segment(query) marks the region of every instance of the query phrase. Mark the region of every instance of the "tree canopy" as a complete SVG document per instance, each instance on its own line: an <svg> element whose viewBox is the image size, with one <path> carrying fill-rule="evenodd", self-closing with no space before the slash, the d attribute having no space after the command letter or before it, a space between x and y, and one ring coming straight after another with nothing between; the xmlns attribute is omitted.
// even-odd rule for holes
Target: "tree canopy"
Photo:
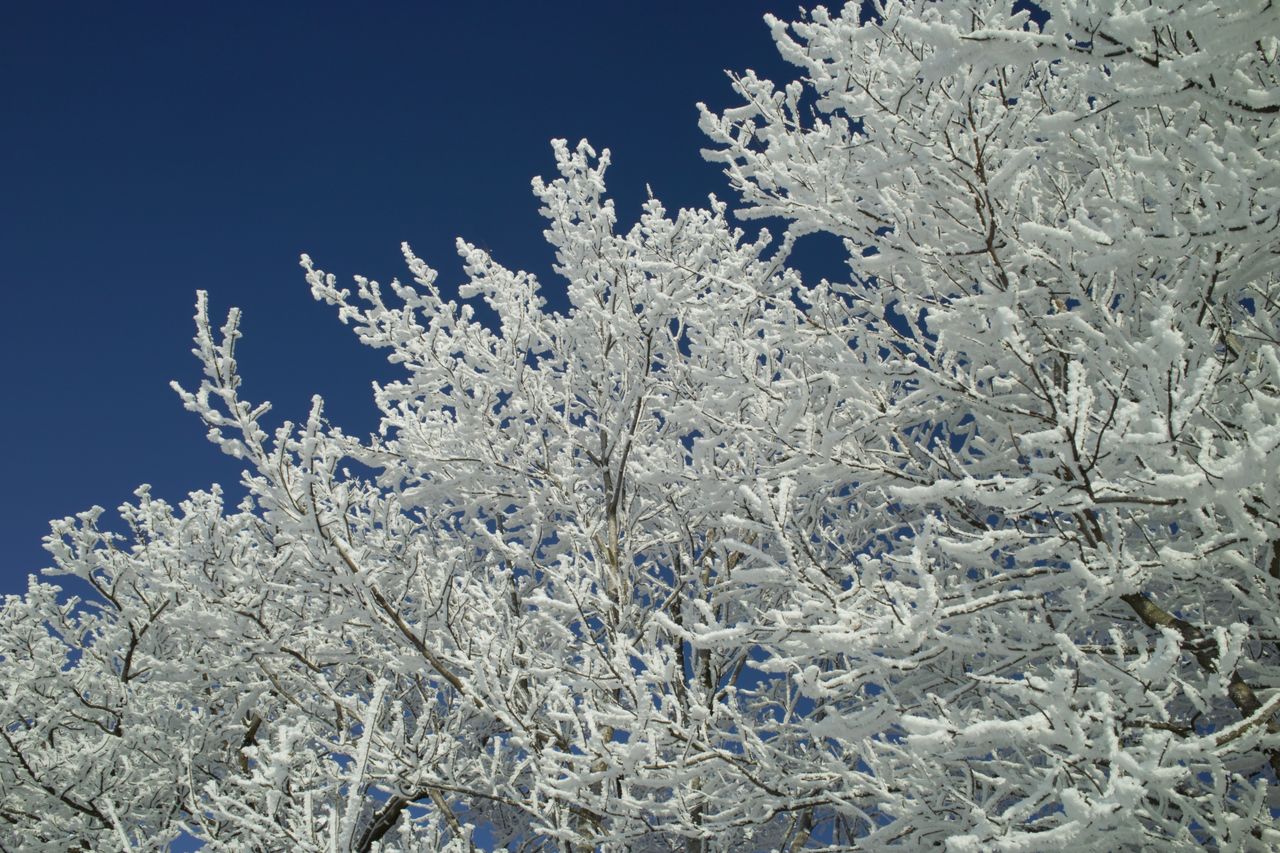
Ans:
<svg viewBox="0 0 1280 853"><path fill-rule="evenodd" d="M761 850L923 848L1002 850L1276 847L1271 810L1280 762L1280 84L1280 23L1270 0L1044 0L1045 21L996 0L914 1L767 23L800 79L780 86L748 72L733 79L742 105L701 121L746 218L782 221L782 234L745 233L722 201L672 214L653 198L625 231L604 191L609 152L555 142L556 178L534 182L561 281L544 284L459 240L468 282L453 301L406 244L412 284L356 278L353 292L303 258L311 292L404 372L374 392L382 430L361 440L328 423L319 398L304 421L269 427L266 407L239 396L237 311L218 329L199 295L195 343L204 378L180 397L224 451L243 461L248 498L228 508L217 486L171 506L141 487L114 534L98 508L53 523L51 576L75 576L97 592L84 602L37 578L0 612L0 845L19 850L159 849L185 831L215 850ZM849 266L842 280L810 280L787 263L811 233L840 237ZM543 288L567 288L569 309L548 311Z"/></svg>

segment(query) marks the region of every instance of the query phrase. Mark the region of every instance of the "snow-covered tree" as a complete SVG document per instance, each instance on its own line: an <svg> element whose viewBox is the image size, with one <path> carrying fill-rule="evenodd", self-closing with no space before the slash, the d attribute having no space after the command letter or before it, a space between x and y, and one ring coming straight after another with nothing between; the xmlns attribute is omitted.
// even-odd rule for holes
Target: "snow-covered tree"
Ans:
<svg viewBox="0 0 1280 853"><path fill-rule="evenodd" d="M21 850L155 849L186 830L215 850L760 850L922 848L1005 850L1183 848L1274 849L1280 699L1280 18L1270 0L1046 0L1042 25L996 0L917 1L769 24L803 79L780 88L749 73L734 80L744 105L702 121L747 216L782 218L784 238L746 237L721 203L672 215L651 199L630 231L620 231L602 183L609 153L556 143L557 180L535 183L570 309L547 311L537 281L460 242L469 283L449 302L430 268L404 247L413 284L357 279L354 295L303 258L312 292L405 371L400 381L374 389L383 428L363 442L326 423L319 399L304 422L267 430L266 408L239 398L236 312L216 331L200 296L195 350L206 376L183 400L225 451L244 461L248 499L228 510L216 488L171 507L143 490L122 512L130 537L98 527L99 509L53 524L54 572L92 584L95 601L68 601L48 582L7 600L0 621L0 845ZM845 281L805 280L787 261L817 231L842 237L850 262ZM469 301L480 299L498 319L481 324Z"/></svg>

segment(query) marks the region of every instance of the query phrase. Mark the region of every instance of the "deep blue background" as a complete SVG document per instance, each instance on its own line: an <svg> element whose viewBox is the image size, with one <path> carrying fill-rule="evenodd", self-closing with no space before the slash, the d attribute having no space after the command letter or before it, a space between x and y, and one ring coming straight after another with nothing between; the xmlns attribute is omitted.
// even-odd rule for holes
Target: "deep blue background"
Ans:
<svg viewBox="0 0 1280 853"><path fill-rule="evenodd" d="M240 358L247 399L273 401L272 419L303 418L313 392L326 397L330 419L355 435L377 428L369 382L396 375L379 354L360 346L331 310L311 300L296 260L302 251L345 281L356 272L384 281L404 273L398 245L405 239L454 286L462 277L452 242L458 235L490 249L502 263L550 278L551 259L528 180L553 173L550 138L587 139L614 152L611 186L624 225L630 225L648 183L669 208L704 204L708 192L732 197L718 168L702 160L695 102L721 108L737 104L724 70L752 68L777 80L796 75L777 55L761 15L797 16L794 2L494 3L65 3L31 0L6 4L0 25L0 265L5 299L0 349L6 377L0 432L4 463L0 592L18 592L48 560L40 545L49 520L98 504L114 509L142 482L171 502L216 480L238 495L239 466L204 440L204 428L167 387L170 379L198 385L200 369L190 353L194 291L207 289L218 321L233 304L245 310Z"/></svg>

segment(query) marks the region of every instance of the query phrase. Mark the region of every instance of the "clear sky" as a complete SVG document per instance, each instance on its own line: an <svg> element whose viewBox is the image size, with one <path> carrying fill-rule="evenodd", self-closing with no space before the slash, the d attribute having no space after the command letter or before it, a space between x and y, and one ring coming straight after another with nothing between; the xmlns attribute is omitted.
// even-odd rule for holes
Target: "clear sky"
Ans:
<svg viewBox="0 0 1280 853"><path fill-rule="evenodd" d="M114 509L142 482L171 502L212 483L235 484L240 467L204 440L204 429L167 387L170 379L197 386L200 370L190 352L194 291L207 289L218 320L232 304L245 309L240 358L246 398L274 402L273 418L304 418L313 392L326 397L330 418L350 433L365 434L377 426L368 383L396 374L377 353L360 346L329 309L312 301L296 261L302 251L345 280L357 272L383 281L404 274L398 244L406 240L453 285L462 277L452 242L458 235L490 249L502 263L553 278L529 179L553 172L550 138L586 139L614 153L610 184L624 225L633 219L648 182L669 208L704 204L708 192L732 197L718 169L702 160L695 102L722 108L736 103L723 70L752 68L779 81L795 75L777 56L762 15L796 18L795 3L754 1L633 3L43 2L9 2L0 31L0 275L4 279L5 327L0 343L7 382L0 433L5 462L0 592L16 592L49 560L39 545L48 521L98 504Z"/></svg>

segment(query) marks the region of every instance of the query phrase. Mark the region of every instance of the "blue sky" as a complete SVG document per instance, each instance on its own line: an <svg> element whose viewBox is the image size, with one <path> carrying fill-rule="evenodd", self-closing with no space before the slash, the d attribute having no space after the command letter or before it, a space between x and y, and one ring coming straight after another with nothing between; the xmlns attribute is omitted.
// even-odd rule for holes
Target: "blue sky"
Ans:
<svg viewBox="0 0 1280 853"><path fill-rule="evenodd" d="M313 392L325 396L331 420L358 435L377 427L368 383L395 373L378 354L360 346L329 309L311 300L296 260L302 251L344 279L357 272L383 281L404 273L398 246L405 239L453 285L462 277L452 243L457 235L490 249L503 264L553 277L529 179L552 171L551 138L585 138L614 152L610 186L625 224L633 218L648 182L670 208L703 204L709 192L731 197L718 169L702 160L695 102L722 108L736 103L723 70L752 68L777 80L794 76L774 51L762 14L794 18L797 6L785 1L499 4L291 2L213 4L49 2L9 3L0 32L0 157L5 173L0 202L0 248L7 323L0 344L8 380L0 438L6 456L0 592L21 592L27 575L49 564L40 544L49 520L98 504L114 509L142 482L175 503L191 490L238 481L239 467L205 441L201 424L182 408L167 381L198 384L199 368L190 354L194 292L206 289L217 316L234 304L245 310L240 358L247 398L274 402L274 418L304 418Z"/></svg>

